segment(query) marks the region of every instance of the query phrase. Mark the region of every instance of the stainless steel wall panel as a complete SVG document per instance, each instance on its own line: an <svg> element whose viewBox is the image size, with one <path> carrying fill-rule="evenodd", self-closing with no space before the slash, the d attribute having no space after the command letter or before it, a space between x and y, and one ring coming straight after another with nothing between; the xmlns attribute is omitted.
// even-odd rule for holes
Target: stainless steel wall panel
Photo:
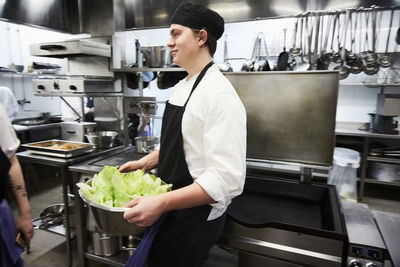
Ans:
<svg viewBox="0 0 400 267"><path fill-rule="evenodd" d="M336 111L338 88L338 71L311 71L309 72L300 72L226 73L226 77L230 80L244 104L247 114L247 158L262 160L272 160L290 162L296 162L321 166L331 166L333 155Z"/></svg>
<svg viewBox="0 0 400 267"><path fill-rule="evenodd" d="M0 19L18 23L38 26L66 32L71 32L76 23L74 15L77 11L77 2L68 0L38 0L34 1L30 0L6 0L4 1L0 1Z"/></svg>
<svg viewBox="0 0 400 267"><path fill-rule="evenodd" d="M384 7L399 6L399 2L394 0L383 1L375 0L360 0L356 1L328 0L317 1L313 0L219 0L192 0L191 2L209 7L219 12L226 22L234 22L284 16L293 16L308 11L314 11L323 10L332 11L354 7L369 7L373 5ZM177 0L125 0L125 19L126 28L141 28L164 27L169 26L170 19L174 11L179 4L187 1Z"/></svg>

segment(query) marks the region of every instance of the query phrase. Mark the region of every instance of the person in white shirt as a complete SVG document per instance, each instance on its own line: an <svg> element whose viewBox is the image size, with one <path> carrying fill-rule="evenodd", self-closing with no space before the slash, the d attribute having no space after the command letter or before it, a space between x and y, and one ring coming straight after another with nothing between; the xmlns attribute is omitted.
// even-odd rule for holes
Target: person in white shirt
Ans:
<svg viewBox="0 0 400 267"><path fill-rule="evenodd" d="M18 159L15 153L18 148L20 143L13 128L6 112L2 104L0 102L0 124L2 128L0 135L0 223L0 241L8 248L3 250L3 246L0 246L0 265L5 264L3 260L15 258L15 255L19 255L20 251L15 246L15 239L18 232L22 234L24 239L29 242L33 236L34 232L33 228L29 202L27 192L26 192L24 179ZM18 207L19 214L14 224L11 211L5 198L6 196L6 189L11 190L15 198L16 203ZM14 261L4 266L16 266ZM6 256L7 253L14 255L14 256ZM1 227L6 227L6 229L1 229Z"/></svg>
<svg viewBox="0 0 400 267"><path fill-rule="evenodd" d="M173 62L188 71L188 76L175 85L166 106L163 117L160 148L138 160L125 163L118 169L123 172L139 169L149 170L158 167L158 176L166 182L173 184L173 190L162 195L137 197L125 206L129 208L124 214L125 219L140 226L159 226L158 233L154 234L154 239L148 257L148 266L201 266L210 249L218 240L223 230L225 219L225 212L233 197L240 195L244 186L246 167L246 113L243 105L232 85L213 63L213 57L216 47L216 41L222 36L224 29L224 19L217 13L203 6L186 3L179 6L172 17L170 27L170 38L168 45L172 50Z"/></svg>
<svg viewBox="0 0 400 267"><path fill-rule="evenodd" d="M11 122L15 118L19 112L19 108L18 103L13 93L10 88L4 86L0 86L0 102L4 107Z"/></svg>

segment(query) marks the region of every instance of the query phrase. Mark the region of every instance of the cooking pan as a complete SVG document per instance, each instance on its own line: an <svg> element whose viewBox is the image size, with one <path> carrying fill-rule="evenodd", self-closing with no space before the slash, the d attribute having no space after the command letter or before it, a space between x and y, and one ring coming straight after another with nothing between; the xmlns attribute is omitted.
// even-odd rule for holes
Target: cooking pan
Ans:
<svg viewBox="0 0 400 267"><path fill-rule="evenodd" d="M159 89L167 89L172 87L176 84L181 80L187 76L189 74L185 71L171 71L167 72L160 72L158 76L157 85Z"/></svg>
<svg viewBox="0 0 400 267"><path fill-rule="evenodd" d="M280 71L284 71L287 69L288 63L289 55L286 51L286 29L284 29L284 44L283 51L279 54L277 64L277 70Z"/></svg>

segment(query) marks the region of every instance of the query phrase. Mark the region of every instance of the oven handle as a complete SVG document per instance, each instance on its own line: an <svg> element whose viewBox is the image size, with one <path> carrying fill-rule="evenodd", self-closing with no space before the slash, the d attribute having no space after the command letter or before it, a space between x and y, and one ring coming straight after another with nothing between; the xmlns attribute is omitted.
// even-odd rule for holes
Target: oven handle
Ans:
<svg viewBox="0 0 400 267"><path fill-rule="evenodd" d="M40 48L42 50L62 50L66 49L66 47L62 45L59 45L51 44L49 45L41 45Z"/></svg>

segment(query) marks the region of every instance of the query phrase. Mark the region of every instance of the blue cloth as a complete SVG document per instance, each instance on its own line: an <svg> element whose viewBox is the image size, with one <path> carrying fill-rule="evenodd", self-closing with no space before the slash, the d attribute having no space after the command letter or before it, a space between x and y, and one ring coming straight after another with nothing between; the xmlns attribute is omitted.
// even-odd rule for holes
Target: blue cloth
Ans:
<svg viewBox="0 0 400 267"><path fill-rule="evenodd" d="M168 213L165 213L154 223L150 229L145 232L143 237L141 241L136 249L134 253L128 260L125 264L124 267L143 267L146 261L149 252L153 241L156 235L162 224L167 216Z"/></svg>
<svg viewBox="0 0 400 267"><path fill-rule="evenodd" d="M19 267L24 265L24 263L20 256L23 251L23 249L17 246L15 242L16 237L17 233L16 232L16 228L12 212L5 198L0 204L0 266L9 267Z"/></svg>

